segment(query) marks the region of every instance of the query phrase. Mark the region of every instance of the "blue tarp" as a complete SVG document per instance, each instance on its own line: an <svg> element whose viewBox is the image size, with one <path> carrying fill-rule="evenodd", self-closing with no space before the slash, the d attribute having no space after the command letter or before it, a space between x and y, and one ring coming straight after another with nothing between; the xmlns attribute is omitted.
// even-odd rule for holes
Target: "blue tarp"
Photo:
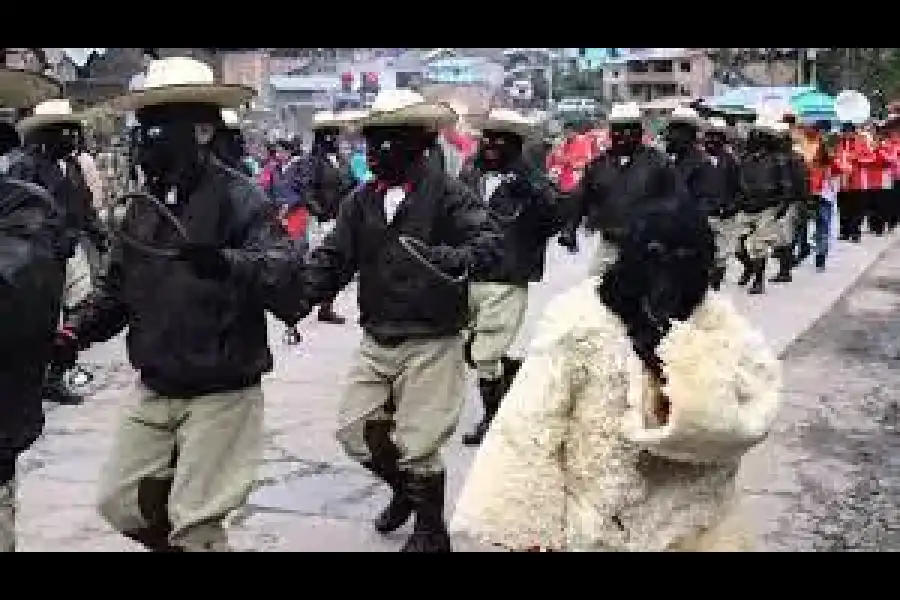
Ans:
<svg viewBox="0 0 900 600"><path fill-rule="evenodd" d="M706 102L712 107L742 107L751 109L764 102L781 100L788 103L793 97L805 93L814 92L815 88L808 86L755 86L753 87L740 87L732 89L719 96L711 98Z"/></svg>
<svg viewBox="0 0 900 600"><path fill-rule="evenodd" d="M826 119L835 118L834 106L835 98L826 94L816 91L811 91L796 95L790 99L791 106L800 118L805 118L816 117L820 120Z"/></svg>

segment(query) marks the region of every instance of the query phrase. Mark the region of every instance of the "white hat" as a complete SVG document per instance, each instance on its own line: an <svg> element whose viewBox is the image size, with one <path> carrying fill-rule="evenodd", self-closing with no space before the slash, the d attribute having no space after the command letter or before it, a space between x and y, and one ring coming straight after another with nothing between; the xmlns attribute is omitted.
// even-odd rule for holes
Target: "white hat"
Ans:
<svg viewBox="0 0 900 600"><path fill-rule="evenodd" d="M201 61L187 57L171 57L152 61L148 66L144 80L140 88L108 101L108 105L115 110L134 111L149 106L178 103L214 104L223 107L235 108L250 100L255 92L251 87L234 84L215 83L213 68Z"/></svg>
<svg viewBox="0 0 900 600"><path fill-rule="evenodd" d="M43 101L34 107L31 115L21 119L15 126L21 135L43 126L61 124L82 124L84 118L82 114L73 112L70 99L53 99Z"/></svg>
<svg viewBox="0 0 900 600"><path fill-rule="evenodd" d="M710 117L707 122L708 129L712 130L723 131L728 129L728 125L724 118L718 117Z"/></svg>
<svg viewBox="0 0 900 600"><path fill-rule="evenodd" d="M0 67L0 107L13 108L21 108L32 107L45 100L61 94L62 90L61 84L44 74L23 70Z"/></svg>
<svg viewBox="0 0 900 600"><path fill-rule="evenodd" d="M325 111L318 111L313 115L312 124L313 131L325 128L338 128L343 126L343 123L336 113L327 110Z"/></svg>
<svg viewBox="0 0 900 600"><path fill-rule="evenodd" d="M528 135L536 129L537 125L533 120L527 118L513 110L501 108L494 108L486 115L469 118L470 122L475 129L498 131L512 133L523 137Z"/></svg>
<svg viewBox="0 0 900 600"><path fill-rule="evenodd" d="M642 116L640 106L636 103L631 102L627 103L620 103L612 105L608 118L609 123L638 123L642 121Z"/></svg>
<svg viewBox="0 0 900 600"><path fill-rule="evenodd" d="M241 123L240 118L236 110L226 108L221 110L221 115L224 126L228 128L234 129L238 129Z"/></svg>
<svg viewBox="0 0 900 600"><path fill-rule="evenodd" d="M779 124L786 125L772 118L771 115L765 115L760 117L749 126L749 129L774 135L775 134L779 133Z"/></svg>
<svg viewBox="0 0 900 600"><path fill-rule="evenodd" d="M699 125L702 120L698 113L693 108L682 106L676 106L668 117L668 122L672 123L694 125Z"/></svg>
<svg viewBox="0 0 900 600"><path fill-rule="evenodd" d="M360 128L384 126L424 126L435 130L453 124L458 120L458 116L449 105L438 102L429 102L420 94L412 90L399 88L383 90L376 97L368 114L357 123Z"/></svg>

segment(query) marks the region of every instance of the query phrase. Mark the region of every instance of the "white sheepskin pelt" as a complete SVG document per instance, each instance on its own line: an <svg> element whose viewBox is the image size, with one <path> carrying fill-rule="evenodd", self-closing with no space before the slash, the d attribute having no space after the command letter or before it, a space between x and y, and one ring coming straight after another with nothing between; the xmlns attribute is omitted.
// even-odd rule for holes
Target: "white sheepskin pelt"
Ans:
<svg viewBox="0 0 900 600"><path fill-rule="evenodd" d="M759 337L723 298L712 294L686 323L677 323L660 347L673 414L667 426L653 428L644 423L649 394L648 377L620 322L596 297L599 278L589 278L550 301L526 359L475 459L457 503L450 530L512 550L665 550L714 527L723 517L723 507L730 506L739 456L764 437L778 407L779 365Z"/></svg>

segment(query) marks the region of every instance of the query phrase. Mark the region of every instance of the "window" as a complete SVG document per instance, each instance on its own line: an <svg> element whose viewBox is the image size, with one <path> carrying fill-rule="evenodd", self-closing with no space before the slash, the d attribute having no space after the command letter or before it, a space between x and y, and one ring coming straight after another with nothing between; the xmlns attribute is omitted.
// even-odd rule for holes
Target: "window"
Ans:
<svg viewBox="0 0 900 600"><path fill-rule="evenodd" d="M680 72L685 73L690 73L691 71L691 65L690 61L681 61L679 66Z"/></svg>
<svg viewBox="0 0 900 600"><path fill-rule="evenodd" d="M632 61L627 64L627 69L629 73L647 73L649 70L649 66L646 62L638 61Z"/></svg>
<svg viewBox="0 0 900 600"><path fill-rule="evenodd" d="M587 53L587 48L578 48L578 56L581 57L585 57Z"/></svg>
<svg viewBox="0 0 900 600"><path fill-rule="evenodd" d="M673 70L673 66L672 61L664 60L659 61L653 61L652 66L652 71L655 73L671 73Z"/></svg>
<svg viewBox="0 0 900 600"><path fill-rule="evenodd" d="M619 99L621 94L620 90L620 86L617 84L613 84L610 88L610 92L613 99Z"/></svg>

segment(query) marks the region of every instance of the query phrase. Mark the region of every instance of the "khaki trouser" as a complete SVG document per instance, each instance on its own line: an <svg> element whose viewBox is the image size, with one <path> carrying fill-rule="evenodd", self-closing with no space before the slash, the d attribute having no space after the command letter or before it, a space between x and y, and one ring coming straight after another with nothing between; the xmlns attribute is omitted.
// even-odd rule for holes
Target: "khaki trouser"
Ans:
<svg viewBox="0 0 900 600"><path fill-rule="evenodd" d="M92 281L91 274L91 268L83 242L79 241L76 245L74 255L67 261L64 287L63 306L68 309L74 308L87 297L91 290Z"/></svg>
<svg viewBox="0 0 900 600"><path fill-rule="evenodd" d="M232 512L244 504L253 488L256 464L261 457L263 417L263 394L260 386L188 399L164 398L138 384L128 399L111 459L102 472L99 509L104 518L118 531L139 541L164 529L170 546L185 551L228 551L227 538L221 522Z"/></svg>
<svg viewBox="0 0 900 600"><path fill-rule="evenodd" d="M716 265L723 268L727 265L728 260L737 253L739 246L741 237L747 230L746 216L741 213L727 218L709 217L710 226L715 235L716 251Z"/></svg>
<svg viewBox="0 0 900 600"><path fill-rule="evenodd" d="M14 477L12 480L0 485L0 553L9 552L15 552L16 548L16 481Z"/></svg>
<svg viewBox="0 0 900 600"><path fill-rule="evenodd" d="M404 470L421 474L441 472L443 468L440 451L457 427L464 399L465 367L463 356L463 340L461 336L422 340L409 340L394 347L382 346L368 335L364 335L347 379L347 387L339 407L337 438L350 458L362 463L373 458L366 441L366 423L390 422L394 425L391 440L400 452L399 466Z"/></svg>
<svg viewBox="0 0 900 600"><path fill-rule="evenodd" d="M759 260L768 258L771 252L779 238L779 224L776 215L777 209L773 207L760 212L746 215L748 227L748 232L744 243L745 249L750 259Z"/></svg>
<svg viewBox="0 0 900 600"><path fill-rule="evenodd" d="M516 338L524 320L528 303L528 286L481 282L472 282L469 289L471 313L470 330L471 341L469 351L471 360L481 379L495 380L502 376L502 359L508 352Z"/></svg>

